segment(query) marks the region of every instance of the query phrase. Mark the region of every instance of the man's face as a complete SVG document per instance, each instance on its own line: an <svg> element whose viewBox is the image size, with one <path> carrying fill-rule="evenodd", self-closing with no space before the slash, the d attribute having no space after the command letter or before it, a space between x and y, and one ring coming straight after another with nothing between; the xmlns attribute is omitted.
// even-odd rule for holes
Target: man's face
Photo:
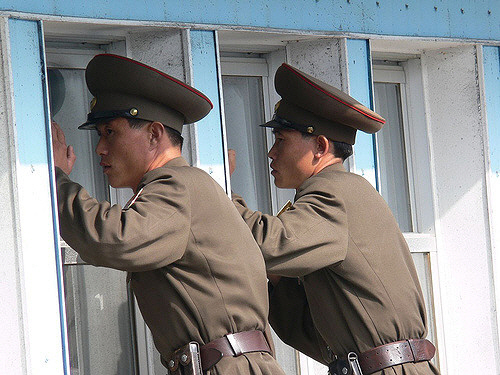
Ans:
<svg viewBox="0 0 500 375"><path fill-rule="evenodd" d="M271 174L275 177L275 185L280 188L297 188L308 178L312 175L314 168L314 164L315 137L310 137L304 138L300 132L295 130L281 129L277 129L273 131L275 135L275 142L268 154L269 158L272 159L271 166L272 170Z"/></svg>
<svg viewBox="0 0 500 375"><path fill-rule="evenodd" d="M121 187L129 187L135 190L143 176L148 170L151 163L150 152L150 134L147 126L137 129L131 128L128 122L125 118L117 118L97 125L97 129L100 139L95 151L101 158L100 164L103 168L103 172L107 175L110 185L116 188Z"/></svg>

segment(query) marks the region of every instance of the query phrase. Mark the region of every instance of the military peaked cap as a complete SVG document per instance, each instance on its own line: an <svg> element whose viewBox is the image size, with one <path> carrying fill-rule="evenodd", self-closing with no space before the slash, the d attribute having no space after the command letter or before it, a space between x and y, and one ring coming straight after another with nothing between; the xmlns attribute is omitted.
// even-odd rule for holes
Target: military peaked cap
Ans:
<svg viewBox="0 0 500 375"><path fill-rule="evenodd" d="M306 133L325 136L331 140L354 144L357 129L370 133L374 133L382 128L385 119L340 90L304 73L289 65L284 63L278 69L275 76L275 87L278 94L283 98L277 103L273 119L261 126L275 128L291 128Z"/></svg>
<svg viewBox="0 0 500 375"><path fill-rule="evenodd" d="M94 96L86 123L80 126L79 129L94 129L97 123L119 117L134 118L152 121L157 121L181 133L183 125L195 122L206 116L213 107L212 103L204 94L179 80L167 74L132 59L112 54L101 54L95 56L86 67L86 80L89 90Z"/></svg>

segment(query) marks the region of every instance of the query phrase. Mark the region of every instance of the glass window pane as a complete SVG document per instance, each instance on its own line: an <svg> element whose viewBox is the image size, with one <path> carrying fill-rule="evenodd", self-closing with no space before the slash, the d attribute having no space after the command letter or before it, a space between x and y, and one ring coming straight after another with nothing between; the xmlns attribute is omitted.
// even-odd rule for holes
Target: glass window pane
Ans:
<svg viewBox="0 0 500 375"><path fill-rule="evenodd" d="M130 308L124 272L80 264L63 267L65 289L66 315L70 356L71 375L112 374L135 374L135 361ZM78 130L78 126L85 122L91 96L86 87L84 75L84 70L72 69L49 69L49 91L52 117L64 130L67 143L74 146L77 160L70 177L86 188L90 194L100 200L107 199L107 185L99 163L99 158L94 152L98 137L96 131Z"/></svg>
<svg viewBox="0 0 500 375"><path fill-rule="evenodd" d="M68 338L70 349L70 366L72 375L111 374L134 374L133 348L131 344L131 319L127 295L126 276L124 272L108 269L99 268L88 265L64 266L65 295L67 314Z"/></svg>
<svg viewBox="0 0 500 375"><path fill-rule="evenodd" d="M105 180L99 164L100 160L94 151L98 141L97 131L78 130L78 126L85 122L92 97L85 84L85 71L78 69L48 69L52 119L58 123L64 131L67 144L74 147L77 158L71 176L72 180L79 183L87 189L90 195L102 200L107 198L107 192Z"/></svg>
<svg viewBox="0 0 500 375"><path fill-rule="evenodd" d="M375 95L375 104L377 112L387 120L382 130L377 133L378 154L380 174L380 192L390 207L400 227L403 232L410 232L413 230L411 217L411 210L404 138L400 92L400 85L392 83L375 83L374 87Z"/></svg>
<svg viewBox="0 0 500 375"><path fill-rule="evenodd" d="M231 187L234 192L244 197L249 207L267 213L271 213L267 153L265 137L265 129L258 126L264 122L264 117L262 91L262 82L261 77L223 76L224 104L228 148L235 150L237 155L237 168L231 178Z"/></svg>

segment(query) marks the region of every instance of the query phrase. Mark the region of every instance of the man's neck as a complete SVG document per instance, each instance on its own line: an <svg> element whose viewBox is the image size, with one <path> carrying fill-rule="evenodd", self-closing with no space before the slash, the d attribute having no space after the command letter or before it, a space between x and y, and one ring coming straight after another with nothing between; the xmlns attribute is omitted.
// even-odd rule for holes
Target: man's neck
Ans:
<svg viewBox="0 0 500 375"><path fill-rule="evenodd" d="M311 176L318 174L320 172L325 168L331 165L338 164L342 164L343 162L344 161L340 158L336 157L333 157L329 158L321 159L314 167L313 172Z"/></svg>
<svg viewBox="0 0 500 375"><path fill-rule="evenodd" d="M163 152L156 157L152 162L149 167L148 171L150 171L154 169L159 168L163 166L171 160L182 156L180 150L176 150L168 149Z"/></svg>
<svg viewBox="0 0 500 375"><path fill-rule="evenodd" d="M182 156L180 150L178 152L175 150L165 150L165 151L155 157L151 162L145 172L144 175L150 171L159 168L163 166L170 161L178 157ZM137 191L137 187L138 186L134 187L131 186L135 194Z"/></svg>

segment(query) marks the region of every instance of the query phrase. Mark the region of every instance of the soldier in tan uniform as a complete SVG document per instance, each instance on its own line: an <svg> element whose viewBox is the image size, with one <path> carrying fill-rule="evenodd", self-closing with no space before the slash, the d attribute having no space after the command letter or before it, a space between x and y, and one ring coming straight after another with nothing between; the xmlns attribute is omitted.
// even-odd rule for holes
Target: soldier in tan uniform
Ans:
<svg viewBox="0 0 500 375"><path fill-rule="evenodd" d="M389 208L377 191L363 178L345 171L342 162L351 154L357 128L372 134L381 128L385 120L344 93L284 63L276 73L275 86L282 99L278 104L273 119L262 126L274 128L275 142L269 154L276 187L297 189L293 205L277 217L250 210L239 195L233 194L233 201L252 232L263 253L269 277L273 283L270 304L270 323L283 341L329 367L331 375L362 374L438 374L430 361L436 349L425 338L427 334L425 306L416 271L407 245Z"/></svg>
<svg viewBox="0 0 500 375"><path fill-rule="evenodd" d="M211 110L212 104L202 93L174 78L136 61L115 55L98 55L87 65L86 78L89 89L95 97L86 123L79 128L96 129L101 137L95 151L101 156L101 164L110 184L115 187L131 187L136 194L124 208L97 201L88 195L87 191L68 177L76 158L71 147L66 146L64 135L56 123L52 124L61 235L87 263L126 271L143 316L152 332L155 344L170 374L284 374L271 353L265 333L267 327L268 301L265 268L263 258L248 228L223 190L207 173L188 165L181 156L182 124L198 121Z"/></svg>

